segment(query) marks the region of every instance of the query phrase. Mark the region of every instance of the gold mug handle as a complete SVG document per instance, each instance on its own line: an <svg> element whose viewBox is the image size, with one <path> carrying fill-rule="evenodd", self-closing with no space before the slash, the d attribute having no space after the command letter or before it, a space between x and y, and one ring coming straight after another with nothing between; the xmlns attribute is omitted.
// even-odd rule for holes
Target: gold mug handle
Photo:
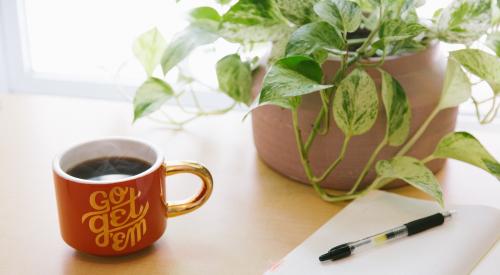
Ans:
<svg viewBox="0 0 500 275"><path fill-rule="evenodd" d="M213 180L211 175L207 168L200 164L194 162L184 161L178 161L174 162L168 162L163 165L165 169L165 176L169 176L182 173L190 173L199 177L202 182L202 186L196 195L184 200L174 201L164 201L166 208L166 217L173 217L185 214L193 211L202 206L207 201L211 194L213 189Z"/></svg>

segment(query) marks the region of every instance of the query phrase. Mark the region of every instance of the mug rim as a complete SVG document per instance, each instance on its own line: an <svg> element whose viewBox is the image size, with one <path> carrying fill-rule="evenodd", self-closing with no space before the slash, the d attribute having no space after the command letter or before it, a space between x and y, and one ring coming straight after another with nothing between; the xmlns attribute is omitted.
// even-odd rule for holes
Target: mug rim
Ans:
<svg viewBox="0 0 500 275"><path fill-rule="evenodd" d="M54 157L52 165L53 171L59 176L73 183L88 184L107 185L125 182L137 179L145 176L151 173L160 167L164 162L164 158L156 146L141 139L128 137L116 136L110 136L106 137L88 140L75 144L69 147ZM81 146L89 144L95 142L105 142L108 141L126 141L139 143L151 149L156 154L156 158L153 164L145 171L136 175L120 179L114 180L106 180L102 181L83 179L75 177L70 175L65 171L61 167L61 161L63 157L72 151Z"/></svg>

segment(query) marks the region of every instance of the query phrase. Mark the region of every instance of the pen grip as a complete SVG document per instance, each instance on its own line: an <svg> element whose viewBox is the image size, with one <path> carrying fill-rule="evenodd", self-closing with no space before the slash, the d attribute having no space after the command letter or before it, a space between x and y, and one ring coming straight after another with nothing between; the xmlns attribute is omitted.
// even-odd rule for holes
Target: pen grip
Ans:
<svg viewBox="0 0 500 275"><path fill-rule="evenodd" d="M408 234L408 236L415 234L440 225L444 223L444 216L440 213L438 213L433 215L416 220L405 224L407 228Z"/></svg>

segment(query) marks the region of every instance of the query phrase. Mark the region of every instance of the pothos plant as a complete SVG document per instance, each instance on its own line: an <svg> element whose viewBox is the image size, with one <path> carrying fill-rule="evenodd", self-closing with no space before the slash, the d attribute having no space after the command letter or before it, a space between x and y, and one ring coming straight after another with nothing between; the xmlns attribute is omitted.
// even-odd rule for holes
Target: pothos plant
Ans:
<svg viewBox="0 0 500 275"><path fill-rule="evenodd" d="M435 11L433 18L420 18L415 10L425 2L417 0L243 0L235 1L219 0L217 7L198 7L189 14L190 25L167 44L156 28L141 35L134 44L134 53L144 66L148 78L138 89L134 99L134 119L147 116L158 110L168 100L177 100L196 79L178 71L181 89L176 92L163 78L196 48L222 39L240 45L239 50L220 59L215 66L219 87L211 89L227 94L237 104L247 105L250 110L265 105L275 105L290 110L298 152L307 178L322 199L332 202L352 199L384 186L394 179L400 179L427 193L442 204L443 200L440 184L425 164L433 159L452 158L477 166L500 179L500 164L470 133L455 132L443 137L432 154L420 160L406 155L439 112L471 100L476 107L478 120L483 124L493 120L500 106L497 100L500 90L500 0L455 0L448 7ZM461 45L461 49L449 53L444 83L439 103L414 135L409 137L411 111L404 87L390 74L381 68L386 57L422 51L435 41ZM374 124L378 115L379 104L383 104L387 121L385 136L372 154L351 190L345 193L325 191L320 185L342 161L352 138L366 133ZM331 116L344 135L343 145L336 160L320 175L314 175L309 158L309 151L317 136L328 134ZM318 108L317 117L307 138L303 138L298 122L300 104L303 95L319 93L322 103ZM252 74L258 66L267 66L262 88L258 96L253 101L251 96ZM265 64L250 54L251 48L264 42L271 43L272 48ZM332 79L325 79L321 66L329 57L338 60L340 65ZM386 146L400 147L394 158L374 163L379 152ZM481 88L481 100L472 94L471 86L486 82L491 89L491 94L485 98L485 90ZM374 165L378 176L367 188L360 190L359 185ZM224 113L231 108L206 112L199 105L197 111L184 110L192 115L187 122L202 115ZM378 92L374 81L366 71L367 66L377 68L381 76L381 88ZM157 65L161 65L162 75L158 77L153 75ZM491 106L483 116L480 107L486 103ZM171 119L171 123L184 124L176 121Z"/></svg>

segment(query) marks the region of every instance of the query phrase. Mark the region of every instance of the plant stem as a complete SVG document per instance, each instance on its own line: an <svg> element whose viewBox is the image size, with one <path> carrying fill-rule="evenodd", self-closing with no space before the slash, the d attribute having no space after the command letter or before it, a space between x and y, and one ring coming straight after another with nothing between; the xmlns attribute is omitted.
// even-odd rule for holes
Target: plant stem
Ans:
<svg viewBox="0 0 500 275"><path fill-rule="evenodd" d="M363 55L366 49L371 43L381 26L381 19L384 11L380 7L380 17L375 28L364 41L358 50L349 58L348 43L346 43L346 50L341 61L341 65L334 77L332 82L333 86L330 91L321 91L322 106L316 118L311 131L304 146L301 130L299 126L298 116L298 112L297 108L292 108L292 119L296 143L302 165L309 181L312 185L316 192L320 195L323 200L330 202L334 202L353 199L363 195L374 188L376 181L368 188L359 192L352 191L348 194L338 195L332 195L327 193L324 189L319 186L319 183L325 180L344 158L346 150L350 137L345 137L341 150L337 158L320 177L315 177L308 158L309 151L317 135L320 130L321 124L326 115L328 116L330 96L334 94L339 84L345 77L349 68L359 60ZM383 148L382 143L373 154L367 169L370 167L379 151ZM328 132L328 126L325 126L326 131L322 131L323 134ZM328 117L326 123L329 124ZM364 178L365 174L360 177ZM383 63L383 57L381 63Z"/></svg>
<svg viewBox="0 0 500 275"><path fill-rule="evenodd" d="M301 160L302 163L305 169L306 175L311 180L314 176L308 160L306 158L305 148L304 148L303 144L301 131L299 126L298 117L298 111L296 107L291 110L292 114L292 120L296 142L297 147Z"/></svg>
<svg viewBox="0 0 500 275"><path fill-rule="evenodd" d="M345 73L349 66L353 64L359 58L357 57L353 58L351 61L347 62L346 60L347 56L345 54L344 57L341 61L341 65L334 78L332 82L333 88L327 94L326 91L324 96L322 93L322 106L320 111L316 118L312 128L311 132L308 137L305 146L306 157L307 156L310 148L315 139L317 134L320 129L320 125L325 115L329 115L329 101L325 104L329 95L334 93L339 82L345 77ZM326 96L326 98L323 97ZM328 122L329 125L329 119Z"/></svg>
<svg viewBox="0 0 500 275"><path fill-rule="evenodd" d="M354 53L352 52L341 50L335 49L331 48L333 49L326 49L327 51L328 52L334 55L338 55L336 56L343 55L341 56L346 55L354 55Z"/></svg>
<svg viewBox="0 0 500 275"><path fill-rule="evenodd" d="M329 202L336 202L355 199L359 197L361 197L365 195L371 191L375 189L379 189L387 183L383 181L383 179L379 177L377 177L372 183L372 184L365 189L356 193L351 194L347 194L335 196L332 196L328 194L325 195L327 196L322 196L322 199Z"/></svg>
<svg viewBox="0 0 500 275"><path fill-rule="evenodd" d="M326 111L324 107L325 106L322 106L320 112L317 116L312 128L311 132L308 137L304 147L306 152L306 156L317 134L320 129L321 122L323 119Z"/></svg>
<svg viewBox="0 0 500 275"><path fill-rule="evenodd" d="M439 106L436 106L436 107L427 118L417 131L405 145L400 149L396 155L397 156L401 156L406 154L411 148L420 138L427 128L432 121L439 112L440 111Z"/></svg>
<svg viewBox="0 0 500 275"><path fill-rule="evenodd" d="M348 60L348 56L344 55L343 59L341 60L341 64L340 68L335 75L332 84L334 85L329 92L325 92L326 97L328 98L324 99L322 98L323 105L313 125L311 132L308 137L305 145L306 155L308 155L309 150L320 128L319 124L321 123L324 116L328 114L328 126L329 124L329 95L333 95L340 82L345 76L349 67L353 64L359 59L359 55L354 56L352 59ZM325 100L328 99L328 103L326 105Z"/></svg>
<svg viewBox="0 0 500 275"><path fill-rule="evenodd" d="M180 109L187 114L193 115L185 120L177 121L168 115L169 114L162 109L160 109L162 114L167 120L167 121L156 118L150 116L149 119L158 123L163 123L172 126L174 130L178 130L182 129L184 125L203 116L218 115L224 114L231 110L236 106L237 102L233 102L232 105L222 109L218 109L209 111L202 111L192 112L188 110L184 109L178 102Z"/></svg>
<svg viewBox="0 0 500 275"><path fill-rule="evenodd" d="M320 94L322 102L322 108L324 111L324 117L323 128L321 128L319 133L320 135L324 135L328 132L329 128L330 121L329 102L329 98L325 91L323 90L319 92L321 93Z"/></svg>
<svg viewBox="0 0 500 275"><path fill-rule="evenodd" d="M383 11L382 7L380 5L379 15L379 19L375 28L371 31L369 35L366 39L364 43L360 46L356 52L357 52L361 55L371 43L372 41L372 40L378 32L381 26L382 21Z"/></svg>
<svg viewBox="0 0 500 275"><path fill-rule="evenodd" d="M483 104L490 101L494 99L494 97L497 97L495 96L485 99L481 100L476 100L475 98L471 97L473 101L477 103L478 104Z"/></svg>
<svg viewBox="0 0 500 275"><path fill-rule="evenodd" d="M296 139L297 148L299 153L301 162L303 166L307 177L314 189L320 196L324 200L330 202L335 202L353 199L358 197L362 195L365 190L361 192L353 194L335 195L328 194L323 188L319 186L319 182L315 180L313 172L308 159L306 158L302 140L301 131L298 124L298 115L297 108L292 108L292 120L294 128L294 132ZM344 141L344 146L342 147L347 147L348 139L347 137ZM345 155L345 148L344 153Z"/></svg>
<svg viewBox="0 0 500 275"><path fill-rule="evenodd" d="M420 161L425 164L435 159L436 158L432 155L430 155L425 158Z"/></svg>
<svg viewBox="0 0 500 275"><path fill-rule="evenodd" d="M354 39L348 39L347 42L348 45L356 44L360 44L362 43L367 39L365 38L356 38Z"/></svg>
<svg viewBox="0 0 500 275"><path fill-rule="evenodd" d="M386 56L386 52L384 49L383 54L380 59L380 60L375 63L361 63L360 61L360 65L363 67L379 67L383 64L384 64Z"/></svg>
<svg viewBox="0 0 500 275"><path fill-rule="evenodd" d="M471 96L472 101L474 105L475 110L475 114L476 118L479 122L481 121L479 105L480 104L475 98Z"/></svg>
<svg viewBox="0 0 500 275"><path fill-rule="evenodd" d="M490 110L488 112L480 122L480 124L486 124L492 121L495 117L498 111L498 107L496 105L496 96L494 96L492 102Z"/></svg>
<svg viewBox="0 0 500 275"><path fill-rule="evenodd" d="M431 122L439 112L440 111L439 106L436 106L436 107L412 137L400 150L396 155L397 156L402 156L406 154L425 131ZM391 182L394 179L383 179L385 180L381 180L381 186L383 186ZM425 163L430 161L434 159L435 158L431 155L421 161Z"/></svg>
<svg viewBox="0 0 500 275"><path fill-rule="evenodd" d="M393 179L388 179L386 178L382 179L379 177L377 177L371 185L366 189L364 190L371 189L369 190L378 189L388 184L393 181L395 180ZM420 161L425 164L437 158L432 155L430 155ZM363 193L361 192L362 193L357 193L359 194Z"/></svg>
<svg viewBox="0 0 500 275"><path fill-rule="evenodd" d="M345 136L344 141L340 151L339 155L336 160L332 163L331 164L319 178L316 177L312 180L319 183L325 180L338 165L343 159L344 159L347 147L351 138L351 136Z"/></svg>
<svg viewBox="0 0 500 275"><path fill-rule="evenodd" d="M337 195L337 196L326 193L320 195L323 200L329 202L338 202L342 201L355 199L365 194L364 189L363 192L360 192L355 194L351 194Z"/></svg>
<svg viewBox="0 0 500 275"><path fill-rule="evenodd" d="M353 194L357 189L361 182L363 181L367 174L369 170L372 166L375 159L382 149L384 148L388 141L386 135L384 138L379 144L373 152L364 167L361 173L358 177L355 183L351 189L348 193L349 194Z"/></svg>

